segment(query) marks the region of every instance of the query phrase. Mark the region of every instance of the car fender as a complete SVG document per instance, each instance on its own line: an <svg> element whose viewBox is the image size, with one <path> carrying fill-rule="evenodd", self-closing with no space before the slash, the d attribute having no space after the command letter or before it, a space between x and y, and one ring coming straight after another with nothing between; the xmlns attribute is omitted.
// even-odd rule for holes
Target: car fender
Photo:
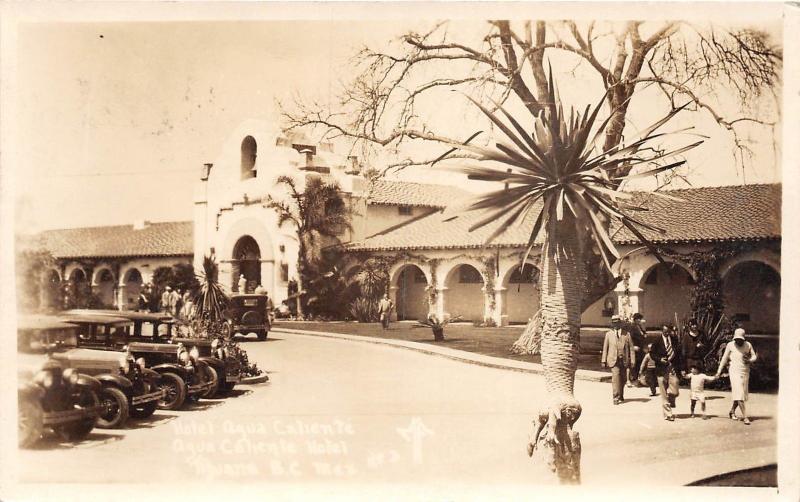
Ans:
<svg viewBox="0 0 800 502"><path fill-rule="evenodd" d="M212 356L199 357L200 361L204 362L215 369L219 375L223 375L225 366L223 361L216 357Z"/></svg>
<svg viewBox="0 0 800 502"><path fill-rule="evenodd" d="M175 364L165 363L154 366L150 369L160 374L167 372L175 373L179 376L186 382L189 376L188 371L182 366Z"/></svg>
<svg viewBox="0 0 800 502"><path fill-rule="evenodd" d="M94 392L98 392L102 388L102 384L98 379L88 375L80 373L78 379L76 386L81 387L87 387Z"/></svg>
<svg viewBox="0 0 800 502"><path fill-rule="evenodd" d="M141 370L143 379L151 383L157 384L161 379L160 373L149 368L145 368Z"/></svg>
<svg viewBox="0 0 800 502"><path fill-rule="evenodd" d="M126 377L120 375L106 374L101 374L96 377L104 387L111 386L117 387L127 393L132 389L133 385L131 381Z"/></svg>
<svg viewBox="0 0 800 502"><path fill-rule="evenodd" d="M26 399L30 399L36 401L40 401L44 398L45 390L40 386L32 382L27 382L18 386L18 399L21 400Z"/></svg>

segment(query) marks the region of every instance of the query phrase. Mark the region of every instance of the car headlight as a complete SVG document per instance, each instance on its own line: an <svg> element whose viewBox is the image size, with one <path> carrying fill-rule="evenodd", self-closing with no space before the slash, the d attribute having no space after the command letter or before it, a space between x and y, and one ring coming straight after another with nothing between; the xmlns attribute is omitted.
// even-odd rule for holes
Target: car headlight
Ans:
<svg viewBox="0 0 800 502"><path fill-rule="evenodd" d="M193 346L191 350L190 351L190 355L191 359L196 363L200 356L199 351L196 346Z"/></svg>
<svg viewBox="0 0 800 502"><path fill-rule="evenodd" d="M63 376L64 380L65 380L71 385L76 385L78 381L79 375L78 371L73 368L69 368L64 371Z"/></svg>
<svg viewBox="0 0 800 502"><path fill-rule="evenodd" d="M184 349L180 349L178 352L178 361L183 363L186 364L190 362L190 357L188 352Z"/></svg>
<svg viewBox="0 0 800 502"><path fill-rule="evenodd" d="M130 363L129 358L125 355L119 358L119 365L122 372L127 374L129 372L130 368Z"/></svg>
<svg viewBox="0 0 800 502"><path fill-rule="evenodd" d="M136 359L136 363L138 367L142 370L144 370L146 366L146 362L144 358L143 357L139 357L141 358Z"/></svg>
<svg viewBox="0 0 800 502"><path fill-rule="evenodd" d="M41 381L43 386L46 388L50 388L52 387L54 383L54 379L52 373L48 371L49 372L43 372L39 378L36 378Z"/></svg>
<svg viewBox="0 0 800 502"><path fill-rule="evenodd" d="M216 351L219 346L219 340L220 339L216 338L211 342L211 347L212 351Z"/></svg>

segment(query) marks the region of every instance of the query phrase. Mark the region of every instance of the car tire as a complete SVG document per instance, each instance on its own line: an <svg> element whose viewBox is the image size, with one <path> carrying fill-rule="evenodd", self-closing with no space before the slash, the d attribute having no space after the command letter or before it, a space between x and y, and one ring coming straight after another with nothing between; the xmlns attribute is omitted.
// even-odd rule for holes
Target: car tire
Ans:
<svg viewBox="0 0 800 502"><path fill-rule="evenodd" d="M43 411L41 405L37 402L31 399L22 399L18 405L18 445L21 449L30 447L40 439L43 431Z"/></svg>
<svg viewBox="0 0 800 502"><path fill-rule="evenodd" d="M235 382L222 382L220 386L220 388L221 392L226 393L230 393L234 388L236 384Z"/></svg>
<svg viewBox="0 0 800 502"><path fill-rule="evenodd" d="M167 390L165 397L157 401L157 408L164 410L174 410L180 408L184 403L186 399L186 384L182 378L176 374L169 372L161 373L161 379L160 388Z"/></svg>
<svg viewBox="0 0 800 502"><path fill-rule="evenodd" d="M98 420L97 416L84 419L78 422L62 426L55 428L55 432L64 439L70 441L79 441L86 438L95 426ZM87 388L83 388L80 392L76 404L82 408L95 407L99 406L99 398L95 392Z"/></svg>
<svg viewBox="0 0 800 502"><path fill-rule="evenodd" d="M99 397L102 410L98 418L97 427L106 429L123 428L128 419L129 415L129 405L127 396L119 388L108 386L101 389Z"/></svg>
<svg viewBox="0 0 800 502"><path fill-rule="evenodd" d="M213 383L211 387L205 392L200 396L207 399L214 397L217 393L220 386L220 382L218 372L210 365L205 367L206 375L206 382L210 379Z"/></svg>
<svg viewBox="0 0 800 502"><path fill-rule="evenodd" d="M267 332L265 331L257 331L256 334L259 341L265 341L267 338Z"/></svg>

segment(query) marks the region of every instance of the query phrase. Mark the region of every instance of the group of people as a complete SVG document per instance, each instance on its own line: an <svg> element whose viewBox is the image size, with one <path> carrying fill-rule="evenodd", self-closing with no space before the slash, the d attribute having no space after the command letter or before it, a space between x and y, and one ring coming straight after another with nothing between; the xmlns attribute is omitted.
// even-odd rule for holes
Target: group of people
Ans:
<svg viewBox="0 0 800 502"><path fill-rule="evenodd" d="M660 335L653 343L646 344L645 318L638 313L633 316L633 324L626 329L621 318L615 315L611 320L611 328L605 335L601 358L601 366L609 368L612 374L612 396L615 406L624 402L624 388L638 386L642 379L650 389L650 395L655 397L657 388L661 398L663 419L674 422L674 415L681 379L688 378L690 391L690 416L695 417L696 403L700 402L700 416L706 419L705 384L721 377L727 365L730 380L732 404L729 414L729 418L738 420L736 409L741 409L743 424L750 424L745 405L748 398L748 387L750 366L757 358L755 350L745 338L745 329L739 328L735 329L732 341L727 344L714 375L705 375L702 357L705 351L703 338L695 321L689 321L687 332L679 338L672 327L666 324L662 325Z"/></svg>
<svg viewBox="0 0 800 502"><path fill-rule="evenodd" d="M161 295L158 306L158 310L169 314L175 317L190 318L193 308L193 298L191 293L188 289L185 291L180 288L173 289L171 286L166 286ZM151 298L153 294L154 287L148 283L141 289L137 302L137 310L147 312L151 311Z"/></svg>

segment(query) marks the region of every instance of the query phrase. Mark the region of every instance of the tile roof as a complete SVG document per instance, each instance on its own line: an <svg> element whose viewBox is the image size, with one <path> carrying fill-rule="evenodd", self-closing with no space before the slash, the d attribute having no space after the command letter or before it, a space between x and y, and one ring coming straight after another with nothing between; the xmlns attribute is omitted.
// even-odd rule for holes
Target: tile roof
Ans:
<svg viewBox="0 0 800 502"><path fill-rule="evenodd" d="M471 194L454 186L433 184L427 184L399 181L394 181L382 179L378 179L370 182L367 192L367 204L402 205L443 208L450 204L453 200L461 199Z"/></svg>
<svg viewBox="0 0 800 502"><path fill-rule="evenodd" d="M649 209L635 214L640 220L666 230L663 234L647 230L645 236L656 242L704 242L734 240L780 239L781 184L764 184L671 190L667 193L683 200L678 202L638 193L636 198L641 205ZM502 220L498 220L472 232L468 228L482 216L481 212L467 212L452 221L444 221L459 211L451 207L383 233L378 234L347 246L351 250L382 250L483 247L487 237L495 230ZM526 245L538 211L530 211L522 223L511 228L494 240L489 246L514 247ZM621 244L638 242L626 228L614 233L614 241Z"/></svg>
<svg viewBox="0 0 800 502"><path fill-rule="evenodd" d="M123 257L146 256L150 257L163 256L189 256L193 254L193 221L149 223L144 228L135 230L133 225L123 225L53 230L44 231L34 237L30 244L38 245L50 251L55 258Z"/></svg>

